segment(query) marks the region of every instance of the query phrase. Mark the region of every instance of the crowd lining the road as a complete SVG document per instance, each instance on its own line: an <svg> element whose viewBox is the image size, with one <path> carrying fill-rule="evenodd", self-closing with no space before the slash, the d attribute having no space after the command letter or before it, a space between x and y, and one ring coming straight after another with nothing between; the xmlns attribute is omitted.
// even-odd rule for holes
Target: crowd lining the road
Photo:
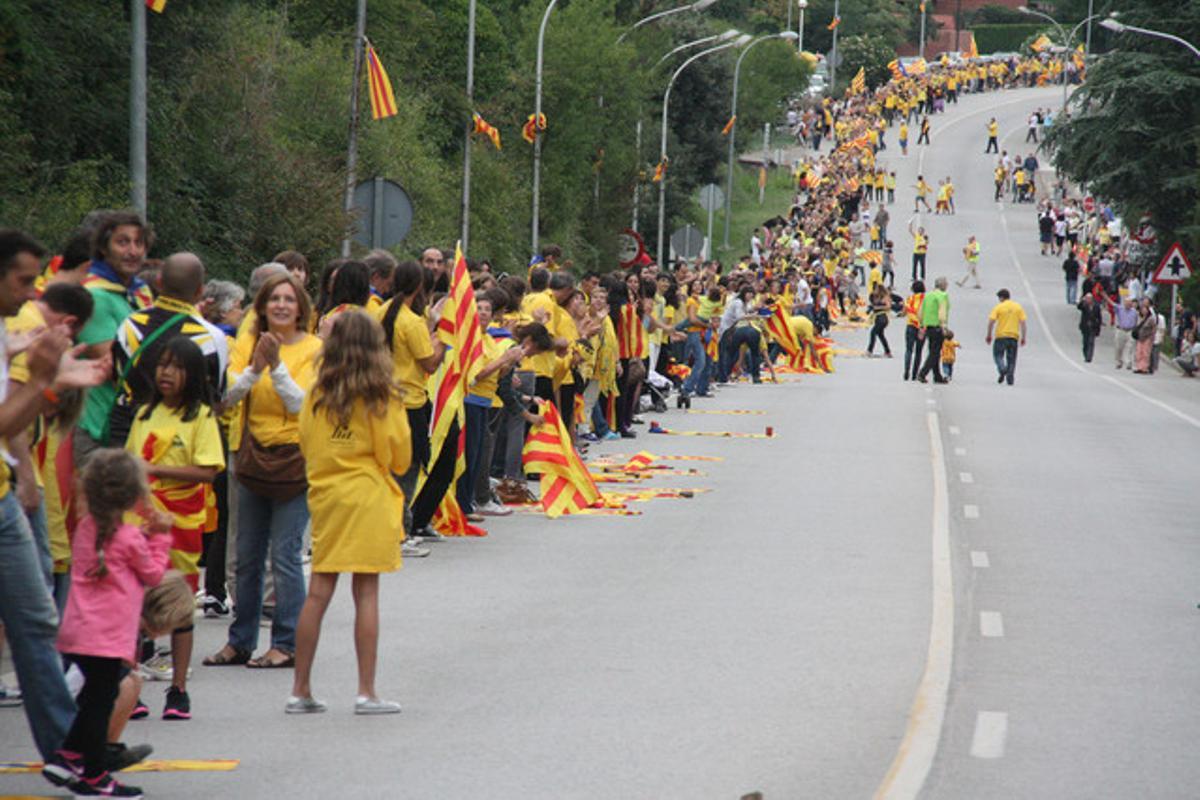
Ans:
<svg viewBox="0 0 1200 800"><path fill-rule="evenodd" d="M635 437L645 410L663 410L672 391L681 408L736 379L761 382L764 370L830 371L828 332L837 325L870 325L868 355L893 355L885 332L893 316L905 318L903 379L950 381L959 344L950 328L946 277L925 291L928 232L913 225L912 281L907 297L895 293L895 243L888 237L897 176L876 161L894 127L903 153L914 121L925 145L934 118L962 94L1051 81L1063 66L1049 59L945 67L895 79L875 91L824 102L795 117L795 130L813 149L796 165L794 206L753 233L749 253L730 269L711 259L663 269L646 258L609 273L575 276L559 248L548 245L521 274L498 274L487 261L463 260L474 299L482 357L462 401L463 465L452 447L431 452L431 429L448 347L437 333L458 266L455 252L430 246L417 261L400 261L384 250L329 262L315 277L304 254L285 249L252 272L248 286L207 278L200 258L185 252L147 261L154 234L148 222L129 212L94 212L45 266L42 246L18 231L0 231L0 309L7 318L0 427L14 468L0 477L0 603L31 729L50 780L83 796L140 796L110 775L146 757L150 747L120 744L127 721L150 714L140 695L144 678L168 681L163 719L190 720L189 672L196 605L209 619L232 619L227 641L204 665L296 669L287 713L322 712L309 684L318 634L340 573L351 573L359 670L356 714L394 714L400 707L375 693L375 651L379 627L378 576L444 538L442 510L449 496L472 526L533 500L521 456L529 429L545 422L546 402L562 410L573 445ZM1078 278L1085 357L1107 311L1117 331L1117 366L1127 357L1140 372L1155 369L1162 318L1132 309L1147 304L1144 272L1129 267L1106 208L1085 215L1074 201L1056 196L1038 204L1043 255L1063 254L1069 304ZM1002 289L987 328L1001 382L1013 383L1018 342L1025 342L1024 312ZM1035 203L1036 156L1012 159L998 152L994 119L987 150L997 152L996 191ZM954 184L949 177L938 181L937 212L954 214ZM1191 347L1190 375L1196 369L1195 319L1185 316L1179 338ZM972 236L963 249L967 272L978 283L979 245ZM264 618L270 626L269 646L255 657ZM1053 123L1047 113L1030 118L1030 134ZM21 692L4 686L0 704L18 704ZM935 190L920 176L917 203ZM155 639L170 636L169 655L156 650ZM457 418L444 438L460 441ZM303 563L308 556L312 574L306 590Z"/></svg>

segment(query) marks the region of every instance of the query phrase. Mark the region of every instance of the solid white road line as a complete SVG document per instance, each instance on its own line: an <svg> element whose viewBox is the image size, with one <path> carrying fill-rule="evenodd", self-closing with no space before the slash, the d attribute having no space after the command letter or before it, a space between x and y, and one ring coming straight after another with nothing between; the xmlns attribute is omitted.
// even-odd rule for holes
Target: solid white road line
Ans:
<svg viewBox="0 0 1200 800"><path fill-rule="evenodd" d="M948 483L938 415L930 411L927 415L933 482L932 525L932 610L929 641L925 669L910 709L906 731L892 764L875 794L876 800L885 798L910 800L917 797L932 766L937 750L945 717L952 669L954 636L954 598L949 526Z"/></svg>
<svg viewBox="0 0 1200 800"><path fill-rule="evenodd" d="M977 505L971 504L966 504L963 509L965 518L970 519L979 519L979 509Z"/></svg>
<svg viewBox="0 0 1200 800"><path fill-rule="evenodd" d="M970 556L971 562L973 567L982 569L990 567L990 560L986 551L971 551Z"/></svg>
<svg viewBox="0 0 1200 800"><path fill-rule="evenodd" d="M974 483L974 479L972 473L968 472L960 472L959 475L961 483L966 484L970 484Z"/></svg>
<svg viewBox="0 0 1200 800"><path fill-rule="evenodd" d="M1003 618L1000 612L992 611L980 611L980 632L983 637L992 638L999 638L1004 636Z"/></svg>
<svg viewBox="0 0 1200 800"><path fill-rule="evenodd" d="M1008 727L1008 716L1006 712L982 711L977 714L976 725L971 745L970 754L975 757L985 759L998 759L1004 756Z"/></svg>

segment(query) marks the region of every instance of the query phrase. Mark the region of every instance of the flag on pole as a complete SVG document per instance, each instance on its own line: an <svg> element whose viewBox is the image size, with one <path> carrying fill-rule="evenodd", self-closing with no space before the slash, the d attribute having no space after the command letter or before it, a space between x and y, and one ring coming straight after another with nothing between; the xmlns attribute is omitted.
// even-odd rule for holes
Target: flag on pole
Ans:
<svg viewBox="0 0 1200 800"><path fill-rule="evenodd" d="M866 90L865 67L860 67L851 82L850 87L852 94L863 94Z"/></svg>
<svg viewBox="0 0 1200 800"><path fill-rule="evenodd" d="M1081 43L1072 55L1072 60L1077 70L1082 71L1085 66L1085 54L1084 47Z"/></svg>
<svg viewBox="0 0 1200 800"><path fill-rule="evenodd" d="M539 474L541 503L546 515L552 518L580 511L601 501L602 497L593 479L570 442L568 433L554 403L539 400L539 412L544 421L530 429L523 452L522 461L527 472Z"/></svg>
<svg viewBox="0 0 1200 800"><path fill-rule="evenodd" d="M538 114L535 121L535 114L530 114L522 128L522 136L528 143L533 144L537 138L538 132L546 130L547 124L545 114Z"/></svg>
<svg viewBox="0 0 1200 800"><path fill-rule="evenodd" d="M721 136L727 136L732 131L734 126L737 118L736 114L731 116L723 128L721 132Z"/></svg>
<svg viewBox="0 0 1200 800"><path fill-rule="evenodd" d="M651 182L661 182L665 177L667 171L668 161L667 157L663 157L661 161L656 165Z"/></svg>
<svg viewBox="0 0 1200 800"><path fill-rule="evenodd" d="M1040 52L1048 47L1053 43L1044 33L1038 36L1031 44L1030 47L1036 52Z"/></svg>
<svg viewBox="0 0 1200 800"><path fill-rule="evenodd" d="M979 53L976 41L972 31L969 35L968 47L965 53L966 58L971 59L979 58Z"/></svg>
<svg viewBox="0 0 1200 800"><path fill-rule="evenodd" d="M835 16L832 20L827 26L827 30L832 31L838 27L840 23L840 16Z"/></svg>
<svg viewBox="0 0 1200 800"><path fill-rule="evenodd" d="M430 445L431 463L436 463L445 446L457 447L456 479L464 465L462 435L466 389L486 360L484 354L474 293L460 243L456 248L450 291L445 300L436 330L439 337L448 347L448 355L437 372L429 380L430 396L433 400L430 428ZM466 520L460 521L454 513L453 494L451 489L440 500L439 512L443 515L441 531L454 533ZM426 483L427 473L421 472L414 496L419 496ZM455 421L459 421L459 437L453 442L447 441Z"/></svg>
<svg viewBox="0 0 1200 800"><path fill-rule="evenodd" d="M497 150L501 149L501 138L499 130L485 121L478 113L473 113L473 133L482 134L486 135L491 141Z"/></svg>
<svg viewBox="0 0 1200 800"><path fill-rule="evenodd" d="M167 0L145 0L148 9L157 13L163 13Z"/></svg>
<svg viewBox="0 0 1200 800"><path fill-rule="evenodd" d="M918 57L908 68L906 72L911 76L915 76L925 74L927 70L927 62L922 58Z"/></svg>
<svg viewBox="0 0 1200 800"><path fill-rule="evenodd" d="M385 119L396 115L398 111L390 80L372 45L367 40L366 47L367 66L370 101L372 112L372 119L376 120Z"/></svg>
<svg viewBox="0 0 1200 800"><path fill-rule="evenodd" d="M892 73L894 80L900 80L907 77L907 72L898 59L894 59L888 63L888 68Z"/></svg>

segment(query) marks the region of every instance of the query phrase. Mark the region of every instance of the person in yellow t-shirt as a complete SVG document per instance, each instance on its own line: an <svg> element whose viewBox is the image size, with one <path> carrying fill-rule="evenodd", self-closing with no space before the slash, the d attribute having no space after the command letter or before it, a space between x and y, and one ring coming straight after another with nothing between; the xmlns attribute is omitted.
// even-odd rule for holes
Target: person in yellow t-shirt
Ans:
<svg viewBox="0 0 1200 800"><path fill-rule="evenodd" d="M923 203L927 212L933 211L928 202L927 197L933 189L930 186L925 180L922 175L918 175L917 182L914 187L915 191L914 206L914 212L918 212Z"/></svg>
<svg viewBox="0 0 1200 800"><path fill-rule="evenodd" d="M941 364L942 372L947 381L951 381L956 359L956 352L961 346L959 342L955 339L953 331L948 328L944 329L944 336L941 353Z"/></svg>
<svg viewBox="0 0 1200 800"><path fill-rule="evenodd" d="M986 342L993 345L993 355L999 374L998 383L1006 382L1011 386L1014 382L1018 347L1026 345L1026 314L1021 306L1011 299L1010 291L1001 288L997 293L998 302L989 313Z"/></svg>
<svg viewBox="0 0 1200 800"><path fill-rule="evenodd" d="M403 492L392 476L407 472L412 454L408 416L380 327L365 313L353 311L341 315L332 326L315 381L300 413L301 440L308 481L308 505L311 513L313 554L310 587L298 622L295 667L292 691L285 705L286 713L314 713L326 707L312 696L311 673L323 618L334 593L340 573L352 573L352 592L355 603L355 644L359 661L355 714L399 713L399 704L380 699L375 689L376 656L379 628L379 574L400 568L405 505Z"/></svg>
<svg viewBox="0 0 1200 800"><path fill-rule="evenodd" d="M992 117L987 126L988 139L984 154L991 153L998 153L998 133L999 127L995 117Z"/></svg>
<svg viewBox="0 0 1200 800"><path fill-rule="evenodd" d="M154 370L155 394L150 403L138 407L124 448L143 460L149 481L153 506L172 516L170 558L172 567L182 573L193 593L199 589L199 567L208 501L216 475L224 469L225 461L218 424L211 408L205 355L192 339L180 335L166 341ZM171 633L172 676L162 718L184 720L192 718L186 680L193 647L193 630L190 624Z"/></svg>
<svg viewBox="0 0 1200 800"><path fill-rule="evenodd" d="M247 474L239 462L236 596L236 612L226 646L204 661L210 665L249 663L257 667L276 667L293 663L295 621L304 597L304 584L300 561L302 537L308 518L303 488L288 482L272 489L272 496L262 493L270 478ZM275 273L266 279L254 300L256 341L248 361L236 351L230 362L225 405L246 402L240 447L275 447L274 458L294 464L299 458L299 413L305 393L315 377L315 366L322 344L320 338L308 333L312 312L307 293L289 273ZM269 548L271 554L276 600L270 648L257 659L249 659L258 642L265 562Z"/></svg>

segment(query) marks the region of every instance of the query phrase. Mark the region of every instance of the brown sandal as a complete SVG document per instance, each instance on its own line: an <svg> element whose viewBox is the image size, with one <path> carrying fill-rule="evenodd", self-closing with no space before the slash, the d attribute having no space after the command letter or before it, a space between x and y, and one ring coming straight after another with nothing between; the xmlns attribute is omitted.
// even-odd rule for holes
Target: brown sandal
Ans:
<svg viewBox="0 0 1200 800"><path fill-rule="evenodd" d="M290 668L294 667L295 661L294 654L283 651L276 651L283 654L285 658L279 659L272 659L270 656L271 650L269 650L258 658L250 659L245 664L247 668L256 669L275 669Z"/></svg>
<svg viewBox="0 0 1200 800"><path fill-rule="evenodd" d="M247 664L250 659L251 652L227 645L214 655L204 658L202 664L206 666L239 666Z"/></svg>

